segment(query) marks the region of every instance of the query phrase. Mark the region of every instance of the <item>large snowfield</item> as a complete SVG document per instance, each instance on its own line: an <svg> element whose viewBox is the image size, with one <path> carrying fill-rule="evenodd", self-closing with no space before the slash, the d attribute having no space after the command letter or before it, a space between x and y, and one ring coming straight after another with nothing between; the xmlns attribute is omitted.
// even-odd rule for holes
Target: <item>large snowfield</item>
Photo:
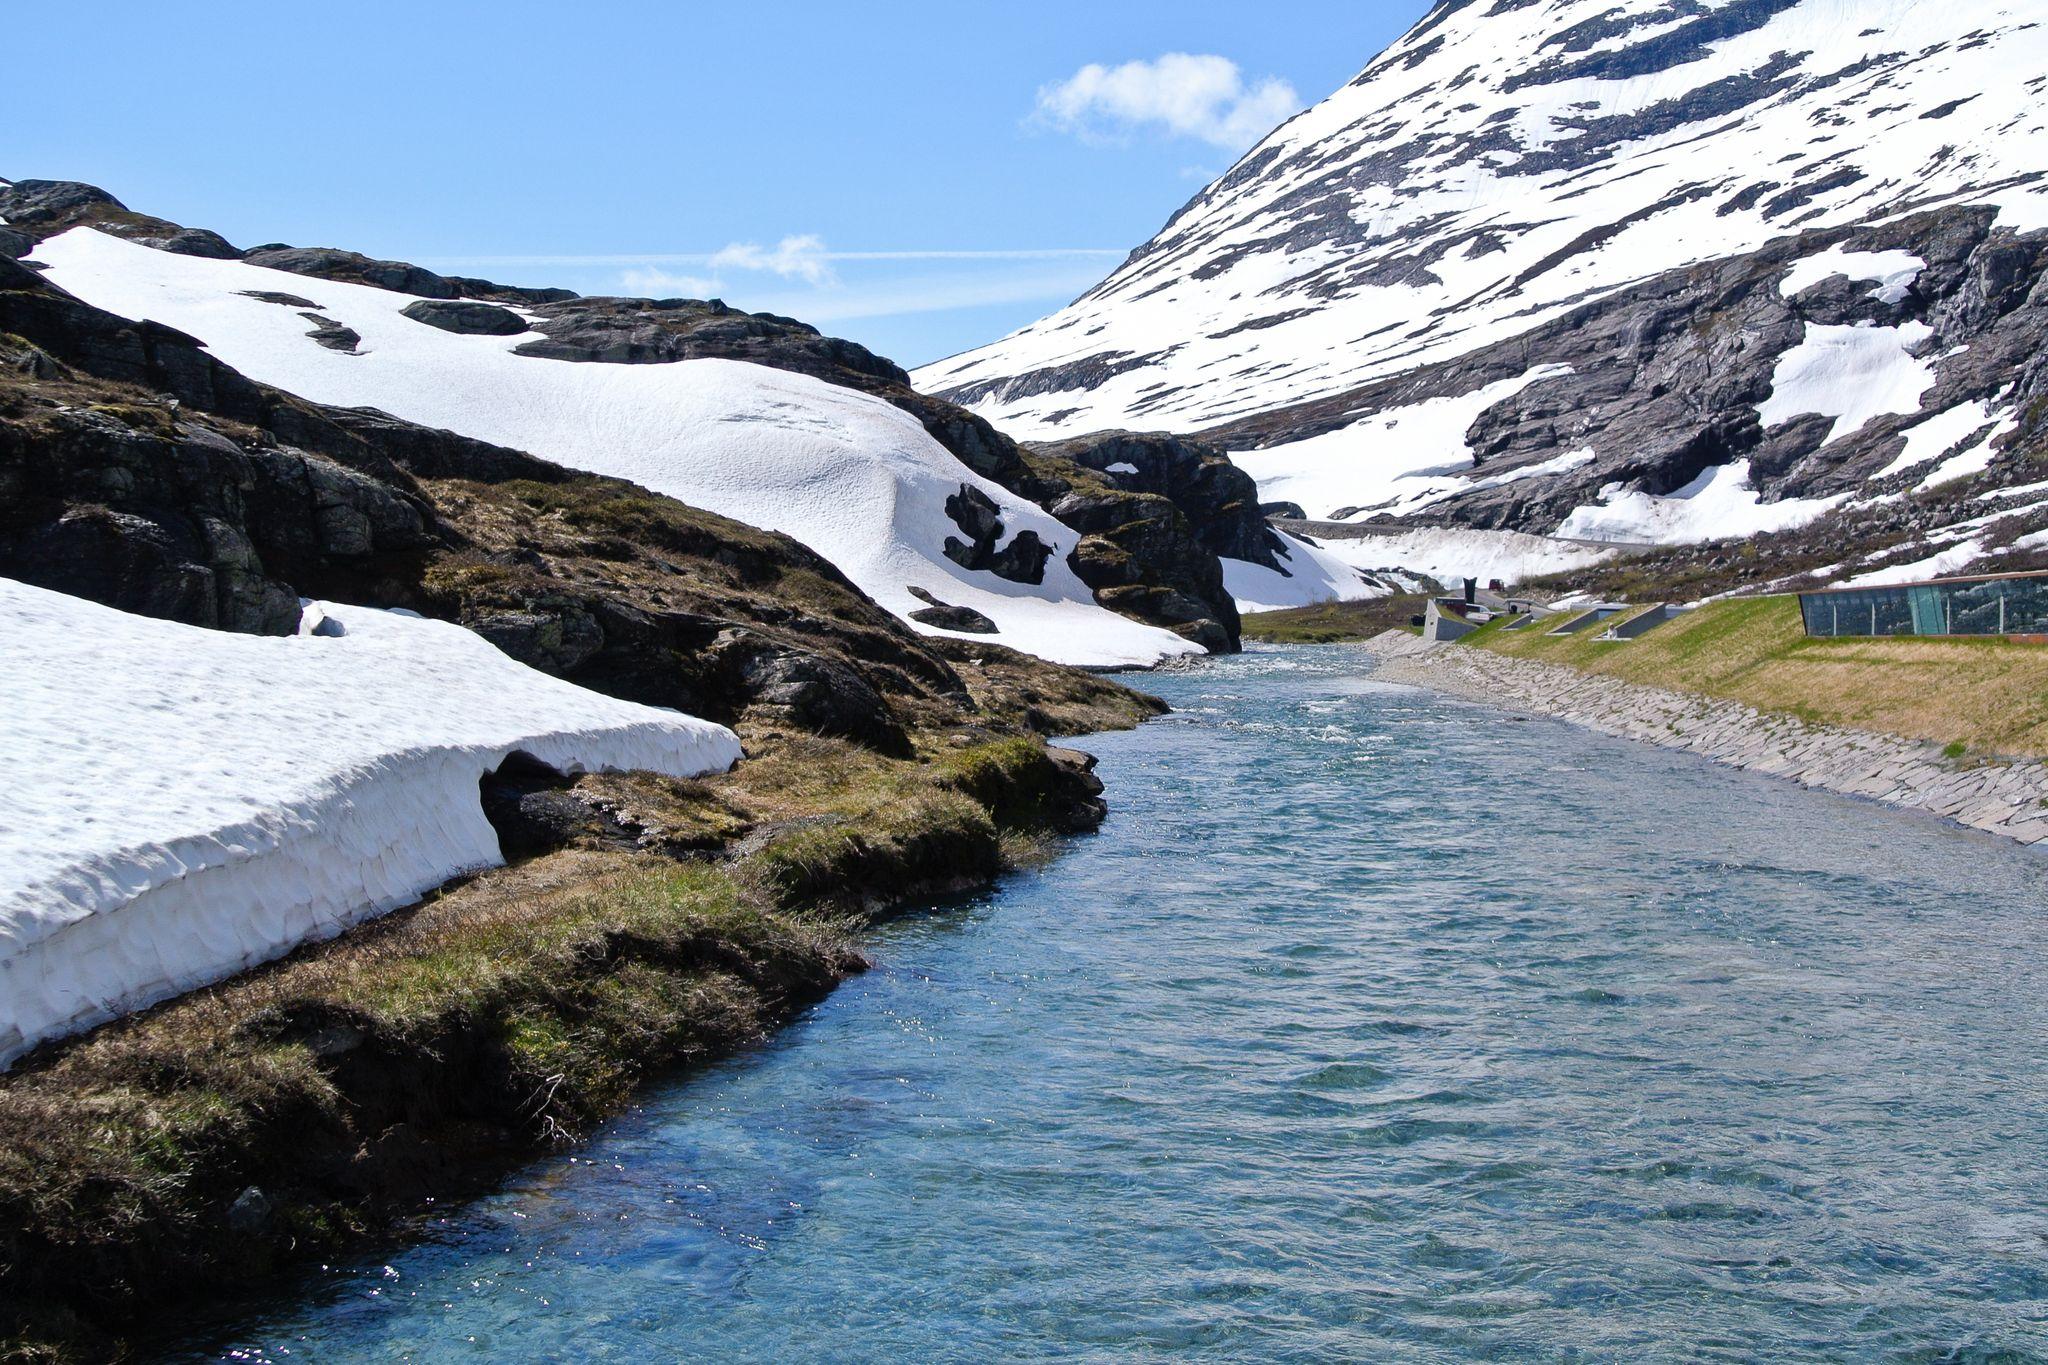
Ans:
<svg viewBox="0 0 2048 1365"><path fill-rule="evenodd" d="M792 536L834 563L875 600L903 617L924 606L910 588L980 611L997 624L997 642L1055 661L1083 666L1143 665L1200 648L1166 630L1130 620L1099 606L1064 560L1079 536L1038 508L965 467L908 415L880 399L803 376L741 362L705 359L655 365L580 363L512 354L538 333L499 337L454 334L401 315L414 296L219 260L171 254L81 227L43 242L31 258L48 267L47 278L88 302L127 317L152 319L199 337L223 361L257 379L324 404L371 407L596 473L627 479L700 508ZM1054 548L1041 585L1020 584L958 566L941 551L946 538L962 534L943 506L966 484L999 506L1006 539L1029 529ZM331 350L310 339L303 310L247 296L253 290L295 294L361 335L358 355Z"/></svg>
<svg viewBox="0 0 2048 1365"><path fill-rule="evenodd" d="M0 579L0 742L9 766L7 799L0 803L0 1066L33 1045L224 977L412 901L454 875L502 862L497 836L480 808L479 780L518 751L564 771L646 769L682 777L724 770L741 757L737 738L721 725L610 698L527 669L462 627L382 611L317 603L298 637L251 637L141 617Z"/></svg>

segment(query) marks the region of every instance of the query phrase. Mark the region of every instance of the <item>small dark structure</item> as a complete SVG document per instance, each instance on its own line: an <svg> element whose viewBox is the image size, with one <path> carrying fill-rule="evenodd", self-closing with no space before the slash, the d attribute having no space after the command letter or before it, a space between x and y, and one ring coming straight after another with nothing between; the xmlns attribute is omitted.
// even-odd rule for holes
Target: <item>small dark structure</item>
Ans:
<svg viewBox="0 0 2048 1365"><path fill-rule="evenodd" d="M1916 636L1925 637L2011 637L2048 641L2048 571L2017 574L1940 579L1917 583L1834 589L1800 594L1805 633L1816 638Z"/></svg>

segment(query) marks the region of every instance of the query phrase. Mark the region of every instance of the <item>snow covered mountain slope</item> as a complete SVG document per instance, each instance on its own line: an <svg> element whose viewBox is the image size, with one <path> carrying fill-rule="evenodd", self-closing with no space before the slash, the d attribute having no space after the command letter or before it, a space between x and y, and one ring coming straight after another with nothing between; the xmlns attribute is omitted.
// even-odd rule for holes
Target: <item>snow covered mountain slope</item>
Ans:
<svg viewBox="0 0 2048 1365"><path fill-rule="evenodd" d="M790 535L828 558L874 599L906 619L928 605L913 588L990 619L998 642L1060 662L1094 666L1140 664L1200 650L1187 639L1103 609L1066 561L1078 534L1024 499L966 468L912 417L883 400L804 376L749 363L707 359L660 364L579 364L513 352L541 335L457 332L406 314L424 299L388 289L292 274L245 263L158 250L81 226L43 241L31 256L61 288L112 312L163 323L199 337L216 356L251 376L319 403L370 408L637 483L707 510ZM1008 559L1008 573L964 566L946 551L949 539L964 551L971 526L980 525L990 559Z"/></svg>
<svg viewBox="0 0 2048 1365"><path fill-rule="evenodd" d="M462 627L363 608L310 606L298 637L246 636L145 618L0 578L0 735L12 772L0 843L0 1066L34 1045L230 974L404 904L461 872L502 862L497 836L479 805L479 780L518 751L564 771L646 769L682 777L724 770L741 757L733 732L681 714L612 699L525 668Z"/></svg>
<svg viewBox="0 0 2048 1365"><path fill-rule="evenodd" d="M2006 0L1728 0L1674 4L1664 0L1446 0L1346 88L1285 125L1187 206L1113 275L1069 308L994 345L920 370L919 385L963 399L1023 436L1115 426L1200 429L1332 392L1506 339L1590 297L1682 265L1744 253L1792 230L1855 223L1948 202L1999 202L2011 227L2048 224L2042 181L2048 32L2034 6Z"/></svg>
<svg viewBox="0 0 2048 1365"><path fill-rule="evenodd" d="M1892 495L1964 455L1986 470L2012 443L2020 370L2042 338L2032 309L2048 212L2048 22L2016 0L1445 0L1350 85L1272 134L1098 287L1064 310L993 345L919 371L919 384L1037 438L1111 426L1195 431L1228 447L1270 500L1298 503L1311 518L1385 517L1626 541L1677 542L1759 533L1814 522L1860 498Z"/></svg>

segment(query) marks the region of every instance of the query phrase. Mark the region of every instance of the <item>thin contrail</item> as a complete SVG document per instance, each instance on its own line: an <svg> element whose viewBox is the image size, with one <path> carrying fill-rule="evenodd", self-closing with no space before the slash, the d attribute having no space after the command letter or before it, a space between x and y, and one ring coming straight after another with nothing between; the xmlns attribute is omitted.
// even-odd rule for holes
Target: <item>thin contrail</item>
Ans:
<svg viewBox="0 0 2048 1365"><path fill-rule="evenodd" d="M808 259L831 261L996 260L1020 260L1095 257L1121 257L1129 253L1124 248L1041 248L1037 249L845 251L830 250L806 253ZM559 265L711 264L722 252L674 253L525 255L445 255L418 258L420 264Z"/></svg>

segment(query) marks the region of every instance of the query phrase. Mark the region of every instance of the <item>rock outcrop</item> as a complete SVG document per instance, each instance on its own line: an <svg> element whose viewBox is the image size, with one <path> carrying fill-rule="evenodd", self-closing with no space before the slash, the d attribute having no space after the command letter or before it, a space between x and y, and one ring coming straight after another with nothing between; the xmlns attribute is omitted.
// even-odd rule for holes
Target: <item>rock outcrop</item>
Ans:
<svg viewBox="0 0 2048 1365"><path fill-rule="evenodd" d="M373 412L323 408L250 381L171 328L131 321L79 302L11 259L0 259L0 574L137 612L203 626L274 634L294 629L301 595L408 609L467 625L522 662L598 691L726 722L846 737L886 752L904 752L908 728L971 721L982 709L960 664L858 591L835 567L794 541L699 511L620 481L585 476L524 454ZM989 644L979 654L1048 680L1065 672Z"/></svg>
<svg viewBox="0 0 2048 1365"><path fill-rule="evenodd" d="M1141 620L1171 628L1215 651L1236 649L1238 624L1215 555L1244 549L1253 560L1277 568L1252 503L1236 495L1224 457L1167 442L1147 456L1146 488L1126 489L1059 451L1027 452L987 422L953 403L917 392L902 368L860 346L783 316L744 313L717 300L584 298L564 290L530 289L453 276L332 248L268 244L241 251L216 238L207 252L289 272L421 295L405 315L444 330L508 337L530 329L542 335L517 346L521 355L578 363L657 364L697 358L732 359L789 371L879 397L911 415L966 467L1050 511L1064 504L1087 518L1082 544L1067 550L1073 568L1107 606ZM89 226L168 250L186 228L128 210L104 190L71 182L25 181L0 186L0 212L21 236L24 253L36 241L75 226ZM961 539L961 553L1020 582L1040 582L1042 542L978 550L972 531ZM269 300L306 309L316 341L353 354L362 340L286 292Z"/></svg>

